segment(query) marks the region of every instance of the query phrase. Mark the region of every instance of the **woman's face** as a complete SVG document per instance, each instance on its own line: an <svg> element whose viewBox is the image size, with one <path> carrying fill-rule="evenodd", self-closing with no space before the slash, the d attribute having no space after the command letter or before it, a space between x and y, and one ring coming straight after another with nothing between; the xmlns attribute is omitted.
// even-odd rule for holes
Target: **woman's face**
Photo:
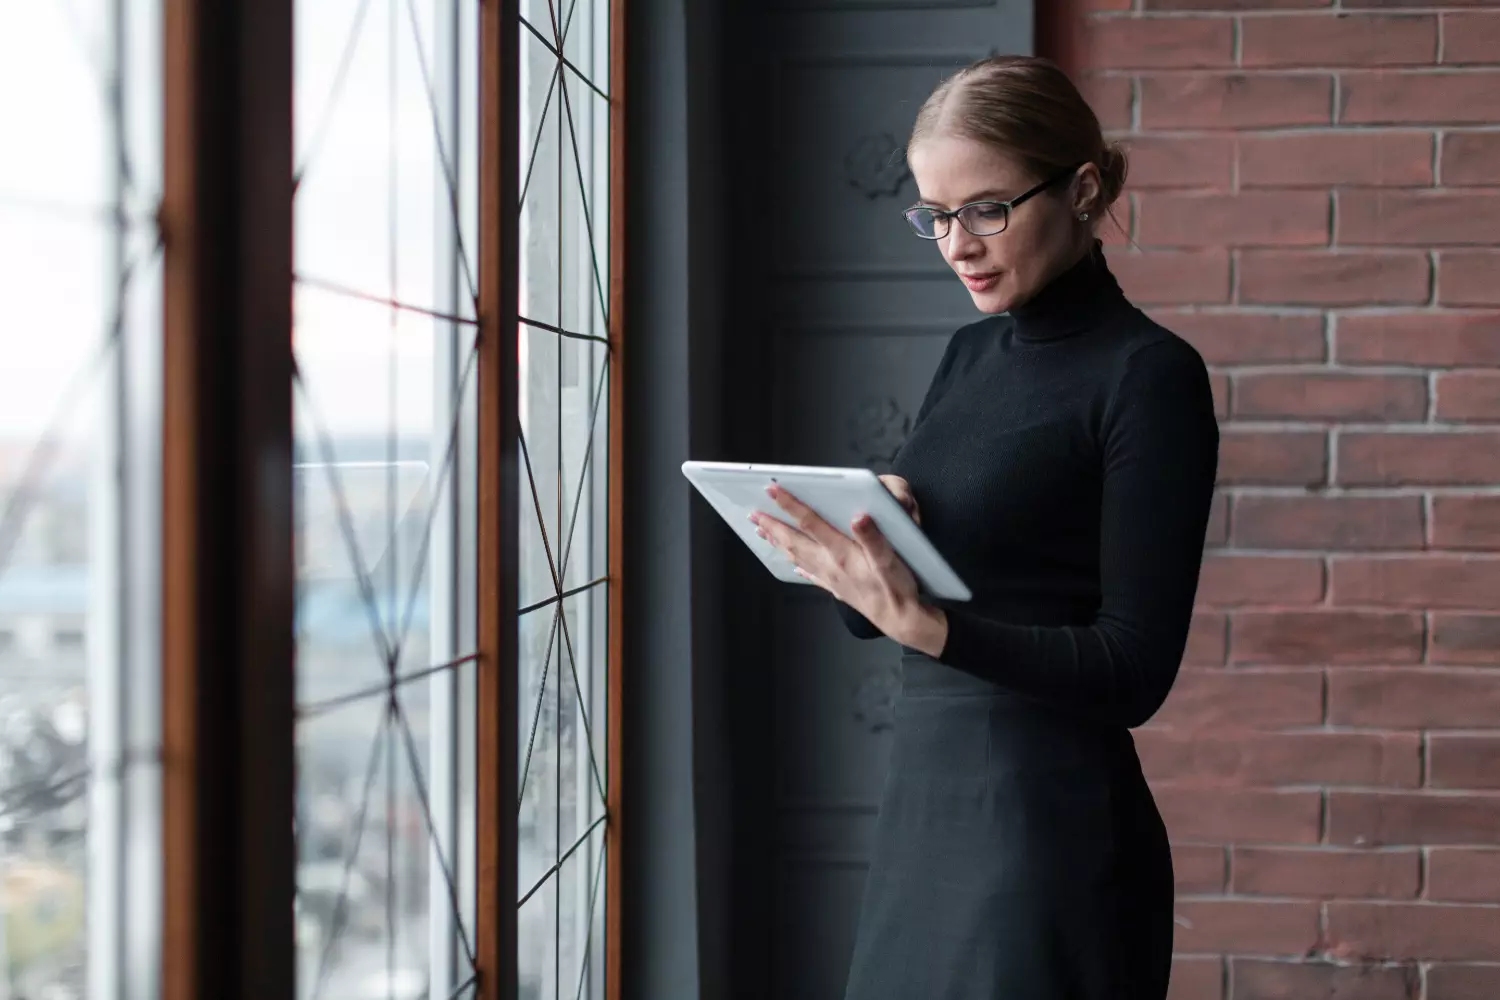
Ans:
<svg viewBox="0 0 1500 1000"><path fill-rule="evenodd" d="M989 314L1002 313L1028 300L1050 280L1078 259L1094 237L1092 224L1079 220L1079 206L1092 203L1098 189L1095 169L1083 169L1074 182L1062 181L1012 209L1006 230L992 236L974 237L955 218L949 221L947 236L935 241L947 262L965 283L978 310ZM921 141L910 151L909 163L918 188L920 204L950 211L974 201L1010 201L1048 178L1032 176L1017 159L985 143L965 138L934 136Z"/></svg>

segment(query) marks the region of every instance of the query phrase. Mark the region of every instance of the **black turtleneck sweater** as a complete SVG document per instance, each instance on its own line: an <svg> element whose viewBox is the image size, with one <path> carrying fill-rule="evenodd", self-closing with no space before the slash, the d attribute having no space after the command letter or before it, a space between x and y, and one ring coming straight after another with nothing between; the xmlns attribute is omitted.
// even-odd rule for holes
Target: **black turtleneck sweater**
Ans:
<svg viewBox="0 0 1500 1000"><path fill-rule="evenodd" d="M955 670L954 682L1006 690L1076 718L1129 728L1143 723L1159 708L1175 679L1190 624L1217 466L1218 432L1207 370L1196 350L1129 304L1096 249L1013 312L965 326L952 337L892 472L907 479L921 508L923 529L974 592L972 603L938 602L948 614L948 639L937 661ZM839 609L852 633L866 639L881 634L863 617L841 603Z"/></svg>

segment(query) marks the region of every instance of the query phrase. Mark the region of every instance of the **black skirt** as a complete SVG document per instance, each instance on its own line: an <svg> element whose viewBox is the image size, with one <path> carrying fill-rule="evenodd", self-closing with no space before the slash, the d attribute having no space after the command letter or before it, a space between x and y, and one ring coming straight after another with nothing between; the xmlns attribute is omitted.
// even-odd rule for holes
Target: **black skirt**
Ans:
<svg viewBox="0 0 1500 1000"><path fill-rule="evenodd" d="M1069 718L909 651L903 661L903 691L896 708L894 742L845 999L852 1000L1160 1000L1166 996L1172 954L1174 886L1169 843L1127 730Z"/></svg>

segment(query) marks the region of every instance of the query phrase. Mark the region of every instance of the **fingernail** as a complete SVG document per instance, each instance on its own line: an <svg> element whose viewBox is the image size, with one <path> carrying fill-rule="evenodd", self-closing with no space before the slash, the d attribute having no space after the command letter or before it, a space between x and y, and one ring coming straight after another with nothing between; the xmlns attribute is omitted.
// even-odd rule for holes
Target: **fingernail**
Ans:
<svg viewBox="0 0 1500 1000"><path fill-rule="evenodd" d="M757 535L762 539L768 539L767 533L763 530L758 530Z"/></svg>
<svg viewBox="0 0 1500 1000"><path fill-rule="evenodd" d="M777 486L773 484L767 487L765 491L767 495L774 498L777 494Z"/></svg>

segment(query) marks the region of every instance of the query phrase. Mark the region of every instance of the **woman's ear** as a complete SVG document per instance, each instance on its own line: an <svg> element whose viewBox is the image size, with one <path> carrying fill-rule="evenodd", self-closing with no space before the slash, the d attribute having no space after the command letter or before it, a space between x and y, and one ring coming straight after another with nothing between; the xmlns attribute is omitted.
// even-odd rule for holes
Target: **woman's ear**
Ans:
<svg viewBox="0 0 1500 1000"><path fill-rule="evenodd" d="M1071 207L1074 214L1078 215L1087 212L1095 212L1101 199L1102 183L1097 166L1092 163L1088 163L1079 168L1073 186L1073 201Z"/></svg>

